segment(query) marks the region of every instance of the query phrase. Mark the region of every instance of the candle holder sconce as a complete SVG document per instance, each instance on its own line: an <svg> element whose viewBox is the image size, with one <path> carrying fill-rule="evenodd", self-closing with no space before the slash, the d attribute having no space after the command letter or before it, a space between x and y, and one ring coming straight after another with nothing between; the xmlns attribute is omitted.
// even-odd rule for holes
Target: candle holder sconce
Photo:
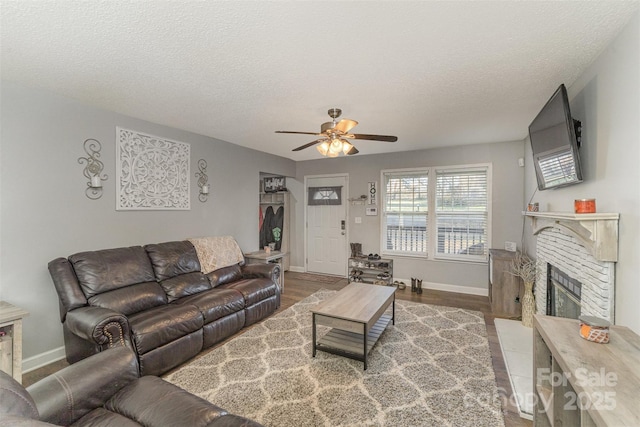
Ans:
<svg viewBox="0 0 640 427"><path fill-rule="evenodd" d="M102 148L100 142L95 139L88 139L84 141L84 149L87 154L87 157L78 157L78 163L85 164L83 174L88 180L85 195L90 199L95 200L100 198L103 192L102 181L106 181L109 177L105 174L101 174L104 168L104 164L99 160L100 152Z"/></svg>
<svg viewBox="0 0 640 427"><path fill-rule="evenodd" d="M197 184L199 188L199 192L198 199L202 202L206 202L208 198L210 187L208 183L208 177L206 173L207 163L203 158L198 161L198 166L199 172L196 172L195 175L198 179Z"/></svg>

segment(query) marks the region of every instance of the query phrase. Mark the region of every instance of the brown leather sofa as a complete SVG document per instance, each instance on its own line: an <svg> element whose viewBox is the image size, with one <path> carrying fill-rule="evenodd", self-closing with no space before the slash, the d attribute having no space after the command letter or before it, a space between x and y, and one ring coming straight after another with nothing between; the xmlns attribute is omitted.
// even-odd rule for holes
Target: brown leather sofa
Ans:
<svg viewBox="0 0 640 427"><path fill-rule="evenodd" d="M60 300L60 310L64 333L66 357L69 363L74 363L107 348L130 345L138 356L140 375L160 375L185 362L203 350L273 313L280 304L280 290L277 284L281 268L276 264L235 264L204 274L194 246L188 240L79 253L51 261L48 267Z"/></svg>
<svg viewBox="0 0 640 427"><path fill-rule="evenodd" d="M242 417L230 414L223 409L155 376L139 377L136 356L129 348L119 347L96 354L51 375L30 386L26 389L7 374L0 371L0 426L50 426L54 425L104 427L120 426L173 427L181 426L198 427L261 427L258 423Z"/></svg>

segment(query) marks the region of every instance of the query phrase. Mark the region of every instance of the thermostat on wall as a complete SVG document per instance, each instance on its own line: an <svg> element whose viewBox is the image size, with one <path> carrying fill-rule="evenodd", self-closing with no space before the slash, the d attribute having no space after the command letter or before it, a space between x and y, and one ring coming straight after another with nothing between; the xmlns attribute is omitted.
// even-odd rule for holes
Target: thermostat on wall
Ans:
<svg viewBox="0 0 640 427"><path fill-rule="evenodd" d="M377 207L366 207L366 215L369 216L376 216L377 214Z"/></svg>

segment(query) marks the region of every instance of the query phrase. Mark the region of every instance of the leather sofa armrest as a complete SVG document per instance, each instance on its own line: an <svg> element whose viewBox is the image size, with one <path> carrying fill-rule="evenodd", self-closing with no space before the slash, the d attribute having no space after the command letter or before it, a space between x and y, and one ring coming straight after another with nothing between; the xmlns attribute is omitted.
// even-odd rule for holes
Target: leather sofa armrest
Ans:
<svg viewBox="0 0 640 427"><path fill-rule="evenodd" d="M94 409L103 406L108 399L121 389L138 378L138 366L136 357L133 351L127 347L120 347L101 352L67 367L29 386L27 390L35 402L40 416L40 420L59 425L70 425Z"/></svg>
<svg viewBox="0 0 640 427"><path fill-rule="evenodd" d="M109 348L129 345L130 330L127 318L122 314L107 308L89 306L78 308L67 313L65 324L70 331L79 337L97 344L103 348Z"/></svg>
<svg viewBox="0 0 640 427"><path fill-rule="evenodd" d="M257 263L255 264L246 264L241 267L241 271L243 278L268 278L272 280L276 283L278 283L281 272L280 264L273 263L263 264Z"/></svg>

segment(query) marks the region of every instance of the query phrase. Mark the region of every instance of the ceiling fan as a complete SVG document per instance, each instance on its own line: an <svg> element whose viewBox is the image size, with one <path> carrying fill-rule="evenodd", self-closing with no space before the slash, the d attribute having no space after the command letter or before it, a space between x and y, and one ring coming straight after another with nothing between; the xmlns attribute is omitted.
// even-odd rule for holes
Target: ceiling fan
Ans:
<svg viewBox="0 0 640 427"><path fill-rule="evenodd" d="M319 144L316 148L323 156L332 157L337 157L341 151L347 155L357 154L360 151L346 139L354 139L371 140L389 142L396 142L398 138L394 136L381 135L357 134L349 133L359 122L345 118L337 121L343 111L337 108L328 109L328 114L333 120L322 124L320 133L310 132L286 131L276 131L276 133L302 134L322 136L316 140L293 149L292 151L298 151Z"/></svg>

